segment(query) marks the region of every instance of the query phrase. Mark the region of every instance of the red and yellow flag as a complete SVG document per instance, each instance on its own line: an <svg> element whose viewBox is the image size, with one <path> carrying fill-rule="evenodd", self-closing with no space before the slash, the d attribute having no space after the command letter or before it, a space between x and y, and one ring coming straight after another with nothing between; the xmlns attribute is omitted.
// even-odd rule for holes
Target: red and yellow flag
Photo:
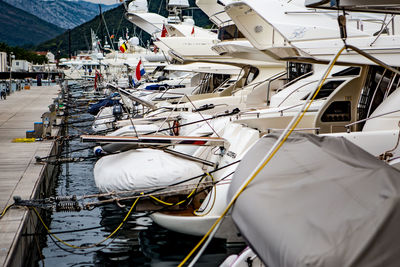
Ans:
<svg viewBox="0 0 400 267"><path fill-rule="evenodd" d="M119 50L123 53L125 53L127 49L126 43L124 42L119 48Z"/></svg>

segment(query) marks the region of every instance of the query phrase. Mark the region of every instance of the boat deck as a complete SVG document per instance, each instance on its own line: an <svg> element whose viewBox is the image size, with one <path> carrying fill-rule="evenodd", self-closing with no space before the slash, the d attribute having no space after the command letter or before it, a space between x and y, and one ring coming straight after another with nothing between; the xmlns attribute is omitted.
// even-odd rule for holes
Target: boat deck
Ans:
<svg viewBox="0 0 400 267"><path fill-rule="evenodd" d="M3 211L6 206L13 203L13 196L19 196L23 199L29 199L37 194L41 181L46 170L46 166L35 164L35 156L46 156L50 154L53 148L54 141L47 141L28 143L12 143L13 138L24 138L27 130L33 130L34 126L34 122L40 122L42 114L48 110L48 106L53 102L53 98L57 97L59 86L44 86L42 87L33 87L29 90L18 91L8 96L6 100L0 100L0 210ZM24 258L19 256L23 256L25 252L21 251L21 233L25 226L28 222L30 214L26 209L10 209L0 220L0 266L6 266L17 265L22 266Z"/></svg>

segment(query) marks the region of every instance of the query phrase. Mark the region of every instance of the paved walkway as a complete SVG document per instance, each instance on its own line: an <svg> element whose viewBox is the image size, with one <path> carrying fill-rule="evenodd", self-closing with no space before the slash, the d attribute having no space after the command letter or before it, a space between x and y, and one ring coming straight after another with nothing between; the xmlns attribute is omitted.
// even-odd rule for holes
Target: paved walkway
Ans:
<svg viewBox="0 0 400 267"><path fill-rule="evenodd" d="M34 156L45 156L49 154L51 150L53 142L49 141L29 143L11 143L12 139L17 138L24 138L27 130L33 130L34 122L40 122L42 114L47 111L49 106L57 96L59 88L58 86L45 86L41 87L31 87L31 90L25 90L16 92L8 96L6 100L0 100L0 212L8 205L13 203L13 196L17 195L22 197L22 199L28 199L34 195L40 176L43 170L44 166L35 164ZM27 217L27 212L22 209L11 209L4 217L0 219L0 266L4 266L8 265L10 259L8 257L16 245L21 230Z"/></svg>

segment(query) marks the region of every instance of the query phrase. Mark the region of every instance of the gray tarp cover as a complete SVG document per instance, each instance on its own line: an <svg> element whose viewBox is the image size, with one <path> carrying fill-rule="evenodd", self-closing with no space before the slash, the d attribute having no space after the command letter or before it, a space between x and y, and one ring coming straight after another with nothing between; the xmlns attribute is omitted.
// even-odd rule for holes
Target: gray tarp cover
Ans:
<svg viewBox="0 0 400 267"><path fill-rule="evenodd" d="M241 195L235 203L232 213L234 221L252 248L267 266L400 266L400 207L399 202L400 180L400 172L375 158L357 146L342 138L320 137L314 135L296 133L291 136L276 155ZM278 138L279 133L273 133L259 140L242 160L235 173L228 195L229 200Z"/></svg>

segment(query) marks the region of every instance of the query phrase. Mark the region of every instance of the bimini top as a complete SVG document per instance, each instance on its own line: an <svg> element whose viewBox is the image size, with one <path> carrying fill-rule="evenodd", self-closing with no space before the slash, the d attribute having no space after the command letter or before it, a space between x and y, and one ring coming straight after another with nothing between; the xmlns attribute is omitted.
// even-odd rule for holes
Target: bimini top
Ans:
<svg viewBox="0 0 400 267"><path fill-rule="evenodd" d="M369 1L363 0L339 0L341 1L333 0L305 0L305 6L311 8L334 9L339 9L343 10L344 9L348 11L372 12L383 13L400 14L400 0L367 0Z"/></svg>
<svg viewBox="0 0 400 267"><path fill-rule="evenodd" d="M196 0L196 4L209 18L213 23L219 27L223 26L225 24L233 24L233 23L230 18L226 13L224 10L224 2L226 2L226 0L219 1L215 0Z"/></svg>
<svg viewBox="0 0 400 267"><path fill-rule="evenodd" d="M134 12L128 11L126 14L127 19L135 25L151 35L161 31L164 25L168 23L167 18L155 13L139 12Z"/></svg>
<svg viewBox="0 0 400 267"><path fill-rule="evenodd" d="M232 210L233 219L244 237L250 243L252 248L267 266L354 266L398 266L400 227L400 172L343 138L321 137L309 134L296 133L291 135L274 157L256 177L238 198ZM278 138L277 132L260 139L243 158L233 177L228 196L230 200L244 181L256 167Z"/></svg>

